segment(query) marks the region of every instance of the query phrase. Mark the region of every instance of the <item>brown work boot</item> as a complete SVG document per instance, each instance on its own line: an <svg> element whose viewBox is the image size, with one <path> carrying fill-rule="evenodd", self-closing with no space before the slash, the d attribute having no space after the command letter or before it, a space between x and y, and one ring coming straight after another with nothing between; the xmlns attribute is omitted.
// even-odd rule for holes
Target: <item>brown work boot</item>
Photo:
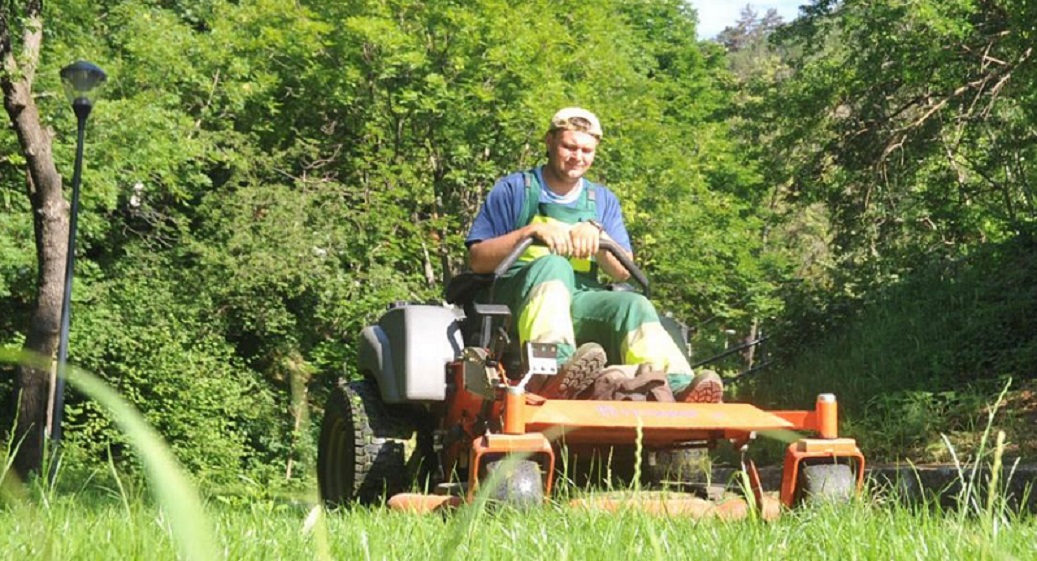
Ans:
<svg viewBox="0 0 1037 561"><path fill-rule="evenodd" d="M710 370L703 370L693 378L690 384L675 396L677 402L698 403L721 403L723 400L723 395L724 389L722 380L718 374Z"/></svg>
<svg viewBox="0 0 1037 561"><path fill-rule="evenodd" d="M547 398L555 398L570 399L578 395L592 385L600 374L607 361L606 351L597 343L586 343L578 348L565 364L561 366L558 373L548 379L540 389L538 393Z"/></svg>
<svg viewBox="0 0 1037 561"><path fill-rule="evenodd" d="M578 397L586 397L593 400L610 401L641 401L674 402L674 397L669 387L665 373L654 369L648 363L639 365L633 373L629 372L625 366L614 366L603 370L592 386Z"/></svg>

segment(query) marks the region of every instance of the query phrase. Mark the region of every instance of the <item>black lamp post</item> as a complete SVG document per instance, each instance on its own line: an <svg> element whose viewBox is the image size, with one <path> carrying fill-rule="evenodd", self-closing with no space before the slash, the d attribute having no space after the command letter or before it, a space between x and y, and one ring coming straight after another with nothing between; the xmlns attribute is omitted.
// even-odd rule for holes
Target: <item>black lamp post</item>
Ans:
<svg viewBox="0 0 1037 561"><path fill-rule="evenodd" d="M85 130L86 123L94 102L91 92L106 80L106 73L94 64L84 61L78 61L63 68L60 73L64 88L78 121L77 145L73 179L66 262L65 280L62 307L57 369L51 423L51 439L56 448L60 443L62 434L61 426L64 400L64 391L70 320L71 297L75 254L75 245ZM55 473L57 462L51 462L51 480Z"/></svg>

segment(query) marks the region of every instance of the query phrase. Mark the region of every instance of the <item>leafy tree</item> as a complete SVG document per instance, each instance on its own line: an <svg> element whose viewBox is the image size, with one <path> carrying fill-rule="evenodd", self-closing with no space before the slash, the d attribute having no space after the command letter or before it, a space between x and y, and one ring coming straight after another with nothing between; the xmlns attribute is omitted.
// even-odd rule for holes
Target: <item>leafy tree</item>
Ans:
<svg viewBox="0 0 1037 561"><path fill-rule="evenodd" d="M743 319L776 305L771 294L778 269L761 252L763 177L729 131L730 78L721 49L696 42L694 14L681 0L562 2L362 0L296 3L207 1L186 2L56 0L46 5L48 48L43 53L38 97L65 153L71 125L57 118L56 67L86 54L111 74L105 99L91 116L71 360L100 372L139 405L199 473L225 480L236 466L283 465L306 456L296 432L300 397L319 406L323 390L344 365L352 376L357 332L391 301L438 299L444 280L464 267L463 238L489 187L504 173L540 162L544 122L561 106L583 104L602 116L607 133L593 173L621 195L639 258L649 271L665 306L686 317ZM24 244L30 218L24 197L10 197L24 161L12 156L0 164L2 205L18 212L0 221L11 242L0 242L1 306L28 311L32 295L18 283L36 266ZM69 442L96 456L120 441L99 412L74 395L69 402ZM0 327L4 342L17 341L25 321L16 316ZM207 458L200 443L212 439L215 451ZM0 145L14 146L11 135L0 131Z"/></svg>
<svg viewBox="0 0 1037 561"><path fill-rule="evenodd" d="M911 276L942 267L952 270L962 259L988 245L1030 235L1034 216L1033 196L1032 137L1020 132L1032 128L1034 71L1028 37L1033 37L1033 7L1026 3L998 3L965 0L952 2L814 2L802 9L804 16L772 33L770 43L785 66L768 81L761 72L750 80L739 131L755 145L765 178L778 187L777 211L787 219L776 226L774 239L788 246L804 282L786 287L788 351L794 354L843 327L872 301L880 300Z"/></svg>
<svg viewBox="0 0 1037 561"><path fill-rule="evenodd" d="M69 225L67 205L62 197L62 178L57 172L52 153L52 133L45 125L33 95L33 86L39 64L43 34L41 1L32 0L20 6L8 2L0 6L0 84L8 119L17 139L19 157L5 157L3 176L10 181L16 169L25 173L22 179L32 220L37 267L36 288L33 305L21 308L28 312L29 324L24 340L24 349L51 357L57 349L64 279L64 266ZM37 470L42 462L43 434L47 419L48 372L25 366L17 369L15 401L19 406L14 438L21 443L15 461L15 468L22 473ZM5 221L4 227L24 233L24 223ZM9 139L1 143L9 147L16 144ZM14 258L24 258L26 253L18 251ZM11 191L5 188L6 200Z"/></svg>
<svg viewBox="0 0 1037 561"><path fill-rule="evenodd" d="M860 264L883 263L888 273L896 270L906 252L953 253L956 246L1009 236L1034 216L1031 179L1024 163L1034 146L1020 131L1032 116L1026 108L1032 93L1033 75L1030 48L1017 40L1032 33L1032 25L1022 23L1027 11L1022 5L997 6L984 2L872 2L816 3L814 15L790 27L783 39L804 44L803 55L796 61L797 75L781 92L786 110L774 113L782 142L791 140L783 154L811 146L810 154L786 159L798 166L798 192L811 200L824 200L833 211L838 229L836 242L847 258Z"/></svg>
<svg viewBox="0 0 1037 561"><path fill-rule="evenodd" d="M784 23L782 18L775 9L771 8L761 17L758 11L750 5L746 5L741 11L735 25L727 27L716 37L716 41L725 47L728 51L737 52L764 46L771 33Z"/></svg>

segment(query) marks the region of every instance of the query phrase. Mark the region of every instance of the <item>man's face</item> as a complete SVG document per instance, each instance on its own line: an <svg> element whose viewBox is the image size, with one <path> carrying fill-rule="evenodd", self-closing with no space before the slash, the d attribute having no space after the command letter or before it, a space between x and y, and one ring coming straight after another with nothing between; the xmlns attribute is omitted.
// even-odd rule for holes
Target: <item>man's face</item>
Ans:
<svg viewBox="0 0 1037 561"><path fill-rule="evenodd" d="M559 130L548 133L546 137L546 142L548 154L548 165L557 177L574 181L580 179L590 167L594 160L598 139L589 133L569 130Z"/></svg>

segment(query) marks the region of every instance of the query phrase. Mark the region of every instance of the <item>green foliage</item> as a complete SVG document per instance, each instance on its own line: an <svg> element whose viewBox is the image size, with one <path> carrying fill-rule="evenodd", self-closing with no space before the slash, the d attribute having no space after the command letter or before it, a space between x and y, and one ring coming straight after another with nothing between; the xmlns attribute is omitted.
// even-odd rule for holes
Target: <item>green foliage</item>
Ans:
<svg viewBox="0 0 1037 561"><path fill-rule="evenodd" d="M1032 310L1037 308L1037 260L1033 238L1024 238L980 251L968 257L929 268L869 296L867 304L812 311L790 304L788 330L778 343L780 371L758 377L747 396L766 405L809 407L818 393L836 392L845 416L851 420L851 431L865 441L863 447L873 456L890 459L907 457L946 460L938 433L975 433L974 421L1007 379L1032 380L1037 351L1033 336L1037 323ZM1007 427L1014 443L1030 442L1029 428L1025 424ZM836 322L831 314L841 312Z"/></svg>
<svg viewBox="0 0 1037 561"><path fill-rule="evenodd" d="M868 290L912 269L928 256L955 256L961 248L1013 236L1035 217L1031 168L1025 162L1033 157L1032 136L1020 132L1033 125L1028 111L1034 77L1028 47L1016 40L1033 26L1020 20L1030 9L1017 4L1000 8L988 3L964 0L956 2L871 2L817 3L811 14L778 32L778 42L789 50L793 76L779 84L755 110L771 123L775 177L788 184L787 196L801 202L823 201L831 215L838 268L831 273L839 283Z"/></svg>
<svg viewBox="0 0 1037 561"><path fill-rule="evenodd" d="M175 293L175 284L161 270L163 263L146 263L146 256L128 274L90 285L76 294L76 327L70 345L74 350L69 360L82 367L97 371L131 404L143 409L145 419L168 440L180 460L199 478L223 482L235 480L243 466L268 463L271 446L256 446L279 433L277 410L272 392L237 359L208 317L210 310ZM74 396L68 400L66 427L69 443L100 460L111 450L117 459L129 454L124 437L114 430L111 419L95 402Z"/></svg>
<svg viewBox="0 0 1037 561"><path fill-rule="evenodd" d="M599 113L607 131L593 174L620 194L640 258L649 272L666 307L687 318L720 317L743 323L778 306L771 293L780 269L761 256L763 180L727 130L727 71L718 50L697 45L694 14L679 0L580 2L435 1L385 0L289 3L212 0L185 2L59 0L46 4L45 45L35 88L44 120L56 133L54 150L60 169L70 169L75 125L59 93L56 69L77 57L91 59L111 76L88 127L71 354L73 362L95 370L125 393L172 442L181 459L202 476L224 481L238 465L272 475L285 462L306 455L295 438L290 388L301 386L318 406L323 388L344 369L351 375L356 334L393 300L434 301L465 260L462 240L485 194L498 177L541 160L544 123L557 108L580 103ZM0 307L0 342L17 342L33 297L34 254L19 157L0 159ZM69 437L89 455L102 458L110 442L121 453L120 439L90 401L71 399ZM7 129L0 131L0 147L16 145Z"/></svg>
<svg viewBox="0 0 1037 561"><path fill-rule="evenodd" d="M22 194L0 189L0 217L0 300L12 303L0 317L0 344L8 344L17 340L17 334L27 322L28 311L25 306L16 304L30 301L33 295L31 290L35 282L35 250L31 217L28 210L28 201Z"/></svg>

